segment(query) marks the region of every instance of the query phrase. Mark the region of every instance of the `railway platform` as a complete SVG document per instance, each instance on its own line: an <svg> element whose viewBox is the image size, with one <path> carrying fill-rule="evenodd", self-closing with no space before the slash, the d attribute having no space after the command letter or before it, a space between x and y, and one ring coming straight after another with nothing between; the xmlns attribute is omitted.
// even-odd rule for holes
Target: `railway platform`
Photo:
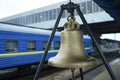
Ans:
<svg viewBox="0 0 120 80"><path fill-rule="evenodd" d="M109 75L104 65L100 65L97 67L90 67L89 69L92 68L92 70L88 71L88 68L87 69L83 69L84 79L85 80L112 80ZM64 69L66 70L62 70L57 73L50 73L50 75L46 77L41 78L38 80L72 80L71 77L72 76L71 71L70 69ZM109 62L110 66L111 66L114 73L118 80L120 79L120 57L118 57L113 60ZM80 76L79 75L79 69L76 69L75 72L76 77L75 75L76 79L77 80L81 80Z"/></svg>
<svg viewBox="0 0 120 80"><path fill-rule="evenodd" d="M118 80L120 79L120 57L110 62L110 64L115 75L117 79ZM104 69L104 70L93 78L93 80L111 80L111 79L107 71Z"/></svg>

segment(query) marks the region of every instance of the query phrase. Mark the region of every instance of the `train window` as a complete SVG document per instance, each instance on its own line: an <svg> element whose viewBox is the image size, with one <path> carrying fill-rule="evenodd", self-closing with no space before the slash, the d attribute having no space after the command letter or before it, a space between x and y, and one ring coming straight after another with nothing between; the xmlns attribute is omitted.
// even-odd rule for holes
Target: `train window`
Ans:
<svg viewBox="0 0 120 80"><path fill-rule="evenodd" d="M54 44L54 49L59 49L60 47L60 42L59 41L55 41Z"/></svg>
<svg viewBox="0 0 120 80"><path fill-rule="evenodd" d="M89 44L86 45L88 49L89 45Z"/></svg>
<svg viewBox="0 0 120 80"><path fill-rule="evenodd" d="M18 41L14 40L7 40L6 43L6 52L18 52Z"/></svg>
<svg viewBox="0 0 120 80"><path fill-rule="evenodd" d="M43 41L43 48L42 48L44 51L47 44L47 41Z"/></svg>
<svg viewBox="0 0 120 80"><path fill-rule="evenodd" d="M32 41L28 41L27 43L27 47L28 51L32 51L36 50L36 41L30 40Z"/></svg>

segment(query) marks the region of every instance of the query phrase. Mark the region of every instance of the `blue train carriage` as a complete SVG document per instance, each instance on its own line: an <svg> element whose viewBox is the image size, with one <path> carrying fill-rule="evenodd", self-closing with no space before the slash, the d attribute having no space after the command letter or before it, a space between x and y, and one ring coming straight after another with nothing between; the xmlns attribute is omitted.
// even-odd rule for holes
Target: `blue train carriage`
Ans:
<svg viewBox="0 0 120 80"><path fill-rule="evenodd" d="M91 36L85 35L84 35L83 39L84 37L84 46L87 54L91 54L93 50L92 49L92 41L90 37Z"/></svg>
<svg viewBox="0 0 120 80"><path fill-rule="evenodd" d="M51 31L37 29L33 28L29 28L20 26L5 24L0 23L0 69L6 68L19 66L22 65L31 64L39 62L41 58L43 53L48 40L49 36L51 33ZM60 43L60 39L59 34L60 36L59 32L57 32L53 40L52 44L50 48L49 53L46 59L47 61L49 57L54 56L55 56L56 52L58 52L59 47Z"/></svg>
<svg viewBox="0 0 120 80"><path fill-rule="evenodd" d="M51 31L43 30L32 28L25 27L21 26L12 25L0 23L0 69L4 69L6 68L22 66L23 65L34 64L39 62L41 58L43 53L48 40L49 36L51 33ZM51 45L48 55L46 59L46 61L51 57L56 55L56 53L57 53L60 46L60 32L56 32L56 34ZM90 48L91 50L91 40L88 36L84 36L84 40L86 52L89 54L91 52Z"/></svg>

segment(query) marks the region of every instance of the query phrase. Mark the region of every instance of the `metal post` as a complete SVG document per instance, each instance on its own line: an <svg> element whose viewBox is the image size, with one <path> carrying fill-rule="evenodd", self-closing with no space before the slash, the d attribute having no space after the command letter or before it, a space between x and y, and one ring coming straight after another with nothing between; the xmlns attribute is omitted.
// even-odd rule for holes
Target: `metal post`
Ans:
<svg viewBox="0 0 120 80"><path fill-rule="evenodd" d="M113 73L113 72L105 57L103 54L102 50L101 50L99 45L92 32L89 27L87 22L84 17L78 5L77 9L76 9L79 15L82 20L84 25L85 25L85 27L88 31L88 33L91 37L94 43L95 43L96 49L97 49L102 60L105 65L106 68L110 75L112 79L113 80L117 80L114 74Z"/></svg>
<svg viewBox="0 0 120 80"><path fill-rule="evenodd" d="M82 68L79 69L80 72L81 80L84 80Z"/></svg>
<svg viewBox="0 0 120 80"><path fill-rule="evenodd" d="M72 80L76 80L75 77L75 68L71 68L72 76Z"/></svg>
<svg viewBox="0 0 120 80"><path fill-rule="evenodd" d="M60 11L60 12L55 24L50 37L48 41L43 55L41 60L39 64L36 72L34 78L34 80L38 80L40 74L43 64L45 61L46 55L47 57L48 51L49 49L54 36L58 25L63 13L64 9L62 7Z"/></svg>

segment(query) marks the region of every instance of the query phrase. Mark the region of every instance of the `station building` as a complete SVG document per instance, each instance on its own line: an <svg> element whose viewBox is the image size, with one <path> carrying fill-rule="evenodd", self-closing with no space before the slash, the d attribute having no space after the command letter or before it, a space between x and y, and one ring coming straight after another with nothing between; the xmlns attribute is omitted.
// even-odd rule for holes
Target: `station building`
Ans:
<svg viewBox="0 0 120 80"><path fill-rule="evenodd" d="M0 18L0 22L10 23L12 24L16 24L30 26L40 28L44 28L46 29L53 28L54 25L57 17L60 11L60 6L63 4L67 4L68 2L69 1L65 1L63 2L51 5L36 9L22 13L11 16L1 19ZM74 0L75 3L79 5L81 10L85 17L88 23L96 23L108 21L113 21L113 18L112 18L101 8L92 0ZM64 11L63 15L58 27L62 27L65 22L66 22L68 15L67 11ZM75 16L77 21L81 24L82 24L82 22L78 15L76 11L75 12Z"/></svg>

